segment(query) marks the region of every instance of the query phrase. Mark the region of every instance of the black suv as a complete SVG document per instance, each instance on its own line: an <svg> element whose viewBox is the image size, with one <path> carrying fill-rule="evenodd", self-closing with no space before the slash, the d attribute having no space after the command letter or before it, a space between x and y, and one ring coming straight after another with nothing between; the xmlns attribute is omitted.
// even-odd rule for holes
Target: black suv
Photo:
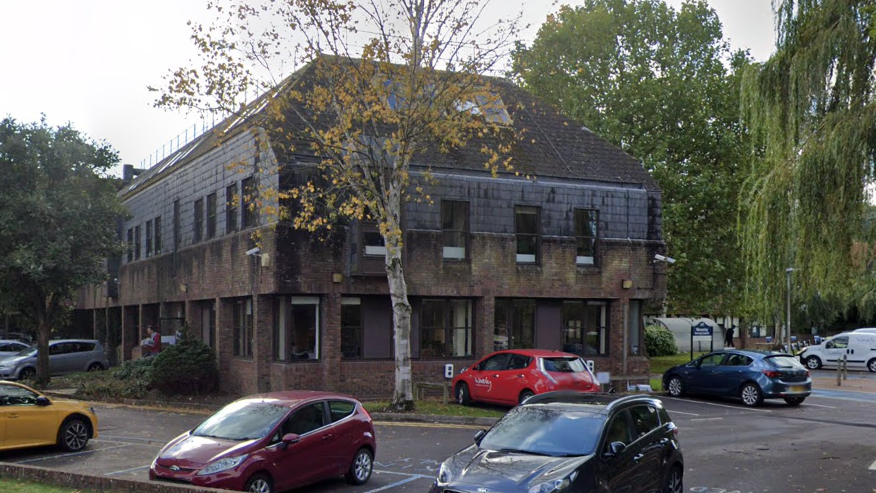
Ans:
<svg viewBox="0 0 876 493"><path fill-rule="evenodd" d="M567 392L550 392L531 397L510 411L487 431L479 431L475 436L475 443L452 456L442 463L430 493L467 493L514 492L562 493L581 492L682 493L683 459L677 436L678 430L659 399L645 395L618 396Z"/></svg>

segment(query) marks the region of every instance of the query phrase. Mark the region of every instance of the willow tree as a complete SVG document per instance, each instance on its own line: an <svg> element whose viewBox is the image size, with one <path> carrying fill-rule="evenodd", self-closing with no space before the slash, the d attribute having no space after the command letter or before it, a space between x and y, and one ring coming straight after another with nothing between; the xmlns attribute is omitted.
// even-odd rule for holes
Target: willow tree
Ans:
<svg viewBox="0 0 876 493"><path fill-rule="evenodd" d="M876 39L873 35L873 1L837 0L785 0L776 2L778 40L775 54L765 63L749 68L743 84L743 111L753 133L754 142L761 150L742 191L749 210L743 217L743 250L747 262L748 298L763 320L783 319L787 268L794 268L795 297L806 300L815 295L847 306L860 303L860 294L873 292L873 283L860 275L873 257L865 246L873 237L864 225L869 185L873 183L876 142L876 105L874 101L874 59L876 55Z"/></svg>
<svg viewBox="0 0 876 493"><path fill-rule="evenodd" d="M490 3L476 0L286 0L265 2L259 5L211 4L219 19L212 26L194 25L192 38L201 51L201 66L181 68L170 75L158 105L231 112L245 117L254 132L265 132L275 153L288 156L314 156L318 161L314 178L296 187L270 194L281 208L278 215L300 229L314 232L330 230L340 219L375 220L386 246L385 265L394 321L395 384L392 407L404 410L413 407L410 351L411 311L403 267L404 237L401 219L403 205L409 200L430 201L428 186L434 179L427 164L417 160L428 148L446 151L467 146L476 137L486 170L511 169L507 153L508 130L496 115L503 111L487 77L510 50L519 17L491 23L480 29L480 20ZM296 74L281 81L274 77L284 67L304 65ZM250 103L247 98L254 93L267 94Z"/></svg>

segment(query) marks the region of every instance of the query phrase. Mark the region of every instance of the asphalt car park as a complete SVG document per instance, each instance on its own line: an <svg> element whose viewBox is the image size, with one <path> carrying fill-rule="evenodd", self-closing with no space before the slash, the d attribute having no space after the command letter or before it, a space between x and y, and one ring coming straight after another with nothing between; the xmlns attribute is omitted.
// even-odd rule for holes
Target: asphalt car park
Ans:
<svg viewBox="0 0 876 493"><path fill-rule="evenodd" d="M759 408L747 408L737 401L714 398L662 398L673 420L680 427L679 438L685 457L685 491L704 493L756 493L869 492L876 488L876 423L872 418L876 394L815 389L811 397L798 407L790 407L781 401L767 401ZM194 427L208 415L95 404L100 421L100 435L81 453L66 453L56 448L42 448L0 453L0 461L35 465L60 470L147 481L149 466L161 446L181 432ZM401 492L428 491L443 460L472 443L473 436L481 427L417 423L405 424L378 422L374 423L379 447L371 480L363 486L349 486L341 477L298 490L311 492Z"/></svg>

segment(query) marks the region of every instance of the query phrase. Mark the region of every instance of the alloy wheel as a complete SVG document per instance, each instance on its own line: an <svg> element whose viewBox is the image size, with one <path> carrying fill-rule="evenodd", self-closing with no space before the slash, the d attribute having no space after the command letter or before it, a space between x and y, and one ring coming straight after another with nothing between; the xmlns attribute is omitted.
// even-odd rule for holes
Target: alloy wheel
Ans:
<svg viewBox="0 0 876 493"><path fill-rule="evenodd" d="M363 483L369 479L372 469L372 461L370 455L364 450L359 452L356 458L354 466L354 474L357 480Z"/></svg>
<svg viewBox="0 0 876 493"><path fill-rule="evenodd" d="M751 407L759 405L762 401L762 397L760 389L756 385L748 383L744 386L741 391L741 396L743 403L747 406Z"/></svg>
<svg viewBox="0 0 876 493"><path fill-rule="evenodd" d="M670 394L674 397L679 397L683 392L683 383L679 377L675 376L670 379L668 383L668 389Z"/></svg>
<svg viewBox="0 0 876 493"><path fill-rule="evenodd" d="M682 474L681 470L677 467L673 467L667 478L666 485L665 490L664 488L665 493L683 493L683 483Z"/></svg>
<svg viewBox="0 0 876 493"><path fill-rule="evenodd" d="M76 420L69 423L65 429L63 439L67 449L73 451L77 451L82 449L86 446L88 439L88 431L85 424L78 420Z"/></svg>
<svg viewBox="0 0 876 493"><path fill-rule="evenodd" d="M248 491L252 493L271 493L272 490L270 482L265 478L260 476L251 481Z"/></svg>

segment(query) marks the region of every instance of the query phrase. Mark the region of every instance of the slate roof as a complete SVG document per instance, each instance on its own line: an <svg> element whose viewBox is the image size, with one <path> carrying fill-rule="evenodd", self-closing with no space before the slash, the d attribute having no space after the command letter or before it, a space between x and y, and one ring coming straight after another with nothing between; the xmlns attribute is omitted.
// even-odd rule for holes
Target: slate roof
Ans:
<svg viewBox="0 0 876 493"><path fill-rule="evenodd" d="M532 172L537 178L547 177L574 180L582 180L639 187L651 191L660 191L657 183L636 159L562 114L558 109L541 101L509 80L489 77L489 83L500 95L512 120L512 126L515 131L525 130L525 138L516 140L512 147L515 169ZM215 148L218 141L216 132L208 131L140 175L119 192L119 196L125 196ZM415 157L414 167L430 166L434 169L460 169L483 173L487 173L483 166L486 158L480 151L483 139L472 138L466 147L454 149L446 153L428 151ZM305 92L308 85L313 83L313 63L291 75L281 83ZM296 155L287 155L275 145L274 149L281 163L307 158L307 144L298 143ZM232 116L213 128L229 128L226 139L244 130L240 116ZM247 117L261 117L268 97L263 95L246 109ZM294 128L297 118L287 115L287 126ZM500 175L508 173L500 169Z"/></svg>

